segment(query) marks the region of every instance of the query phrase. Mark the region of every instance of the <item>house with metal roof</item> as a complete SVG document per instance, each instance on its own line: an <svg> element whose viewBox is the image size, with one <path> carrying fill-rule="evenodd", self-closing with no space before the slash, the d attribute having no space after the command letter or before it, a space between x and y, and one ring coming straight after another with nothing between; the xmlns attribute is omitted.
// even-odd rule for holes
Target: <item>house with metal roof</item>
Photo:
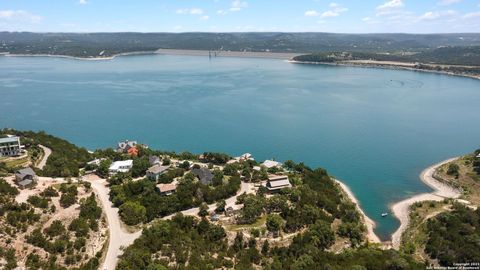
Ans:
<svg viewBox="0 0 480 270"><path fill-rule="evenodd" d="M20 142L20 138L16 136L12 136L4 138L0 138L0 157L6 157L17 156L20 154L21 148Z"/></svg>
<svg viewBox="0 0 480 270"><path fill-rule="evenodd" d="M272 160L265 160L261 165L265 166L267 169L275 167L280 167L282 164L279 162Z"/></svg>
<svg viewBox="0 0 480 270"><path fill-rule="evenodd" d="M167 171L170 166L163 166L159 164L156 164L148 169L146 172L146 176L151 180L153 180L157 181L161 175Z"/></svg>
<svg viewBox="0 0 480 270"><path fill-rule="evenodd" d="M291 186L290 182L289 181L288 176L282 176L284 175L280 176L275 176L269 177L265 186L270 192L278 191L285 188L290 188Z"/></svg>
<svg viewBox="0 0 480 270"><path fill-rule="evenodd" d="M15 172L15 181L18 186L22 189L26 187L32 186L38 179L38 178L35 172L29 167L27 168L21 169Z"/></svg>

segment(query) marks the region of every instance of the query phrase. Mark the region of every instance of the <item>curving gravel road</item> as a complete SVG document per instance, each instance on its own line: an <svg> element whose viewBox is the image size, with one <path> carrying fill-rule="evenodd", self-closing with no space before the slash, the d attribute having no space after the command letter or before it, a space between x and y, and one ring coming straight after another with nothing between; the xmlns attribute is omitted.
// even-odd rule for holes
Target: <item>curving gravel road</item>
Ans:
<svg viewBox="0 0 480 270"><path fill-rule="evenodd" d="M42 158L38 164L36 166L37 168L42 169L43 169L46 164L47 161L49 156L51 155L52 151L51 149L45 146L39 144L38 146L43 150L44 154Z"/></svg>

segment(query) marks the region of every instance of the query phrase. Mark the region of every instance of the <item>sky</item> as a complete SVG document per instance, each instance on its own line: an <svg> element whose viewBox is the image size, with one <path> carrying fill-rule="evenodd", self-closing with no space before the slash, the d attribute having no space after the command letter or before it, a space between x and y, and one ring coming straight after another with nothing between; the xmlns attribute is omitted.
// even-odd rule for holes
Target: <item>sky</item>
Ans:
<svg viewBox="0 0 480 270"><path fill-rule="evenodd" d="M480 32L480 0L297 0L154 0L0 0L0 31L69 32L120 32L124 31L145 32L256 32L263 31L286 32L326 32L349 33L445 33Z"/></svg>

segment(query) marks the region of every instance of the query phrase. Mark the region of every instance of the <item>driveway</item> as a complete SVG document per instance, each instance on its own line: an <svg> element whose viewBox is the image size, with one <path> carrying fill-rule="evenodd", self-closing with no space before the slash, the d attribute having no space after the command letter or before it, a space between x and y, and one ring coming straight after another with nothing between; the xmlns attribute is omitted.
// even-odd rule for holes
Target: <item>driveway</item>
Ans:
<svg viewBox="0 0 480 270"><path fill-rule="evenodd" d="M121 247L127 247L133 243L141 234L141 230L133 233L127 232L122 226L118 212L118 208L114 207L109 198L109 188L106 186L107 182L103 179L98 180L88 180L92 185L92 187L96 192L106 214L109 231L109 243L106 257L102 267L100 269L104 269L111 270L115 269L119 257L122 253Z"/></svg>

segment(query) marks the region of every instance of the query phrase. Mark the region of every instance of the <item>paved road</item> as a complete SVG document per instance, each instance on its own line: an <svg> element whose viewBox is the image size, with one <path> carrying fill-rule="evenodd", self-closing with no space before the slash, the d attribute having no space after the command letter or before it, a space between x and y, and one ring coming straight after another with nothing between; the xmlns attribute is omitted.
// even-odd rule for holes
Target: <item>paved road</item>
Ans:
<svg viewBox="0 0 480 270"><path fill-rule="evenodd" d="M48 158L52 152L53 151L49 148L39 144L38 146L43 150L44 154L41 161L35 166L38 167L36 168L43 169L46 164Z"/></svg>
<svg viewBox="0 0 480 270"><path fill-rule="evenodd" d="M109 241L107 253L103 266L100 269L114 270L118 261L118 256L122 255L121 246L126 247L132 244L141 234L141 230L134 233L129 233L122 227L118 212L118 208L115 208L109 199L109 189L106 185L106 181L102 179L103 180L86 180L92 183L92 187L96 192L101 202L107 217L109 232Z"/></svg>

